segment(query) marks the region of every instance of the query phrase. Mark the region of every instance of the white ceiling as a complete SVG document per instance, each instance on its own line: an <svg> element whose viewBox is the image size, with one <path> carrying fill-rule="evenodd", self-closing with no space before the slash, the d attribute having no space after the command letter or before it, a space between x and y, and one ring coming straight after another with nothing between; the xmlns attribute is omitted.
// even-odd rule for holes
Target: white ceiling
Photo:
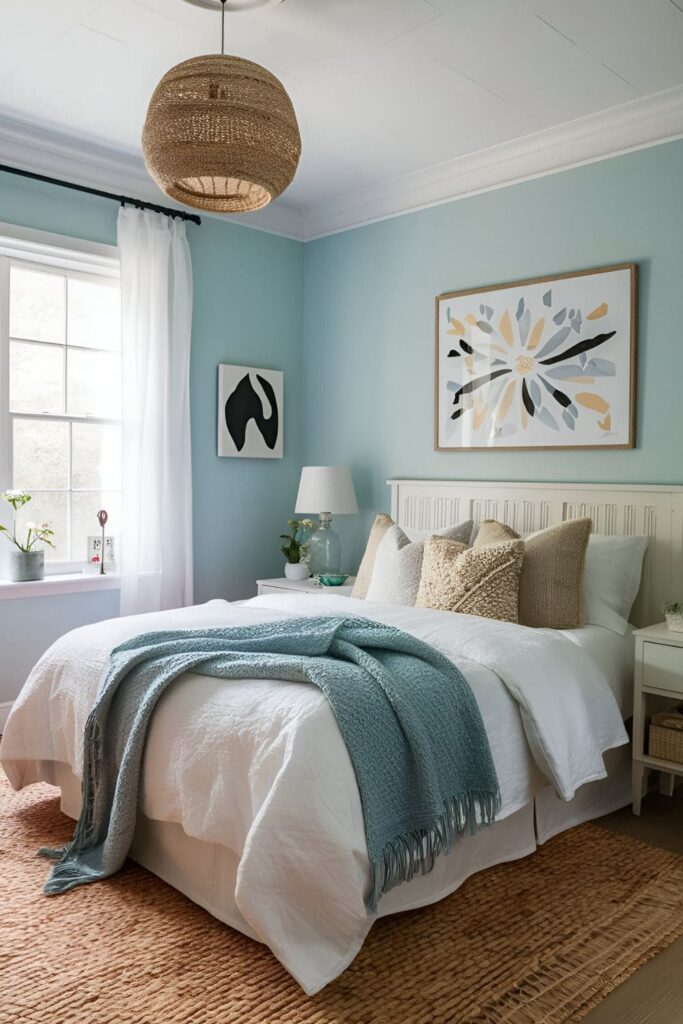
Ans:
<svg viewBox="0 0 683 1024"><path fill-rule="evenodd" d="M339 196L351 196L386 181L683 85L683 0L288 0L275 8L227 16L226 50L262 63L280 77L293 99L302 132L303 154L295 182L279 202L291 207L312 208ZM148 100L159 78L174 63L220 47L219 15L175 0L0 0L0 114L136 155Z"/></svg>

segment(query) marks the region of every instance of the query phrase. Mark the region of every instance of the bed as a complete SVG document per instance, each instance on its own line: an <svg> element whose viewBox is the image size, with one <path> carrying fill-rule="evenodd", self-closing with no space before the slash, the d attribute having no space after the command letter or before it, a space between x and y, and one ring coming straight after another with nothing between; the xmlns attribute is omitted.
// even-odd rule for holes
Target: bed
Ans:
<svg viewBox="0 0 683 1024"><path fill-rule="evenodd" d="M324 697L307 684L220 680L186 674L163 696L148 734L133 858L220 919L266 945L309 994L317 991L340 974L357 953L372 924L363 904L369 876L360 801L348 754ZM101 623L66 634L40 661L14 707L0 750L1 761L15 789L41 780L60 786L63 811L77 818L80 807L81 740L86 717L111 648L126 637L155 628L183 628L263 621L290 615L360 614L394 625L430 642L454 660L469 681L483 715L501 785L502 811L495 825L460 840L451 854L438 858L434 870L394 889L382 898L378 913L386 915L433 903L453 891L473 872L527 855L557 832L630 802L630 757L622 721L630 716L632 639L595 626L569 631L536 630L420 608L398 608L331 596L266 595L235 606L220 600L192 608ZM680 516L672 489L622 490L594 489L590 503L580 500L587 490L544 486L400 481L392 486L393 517L410 529L427 532L471 514L477 519L494 515L528 531L586 513L607 533L647 533L652 540L635 615L637 623L658 618L652 608L675 583L676 559L662 556ZM594 730L593 749L571 767L575 790L558 797L531 748L519 704L511 694L510 680L547 676L547 663L555 664L574 715L586 714L586 731ZM589 720L592 710L606 716L604 724ZM609 718L615 708L620 728Z"/></svg>

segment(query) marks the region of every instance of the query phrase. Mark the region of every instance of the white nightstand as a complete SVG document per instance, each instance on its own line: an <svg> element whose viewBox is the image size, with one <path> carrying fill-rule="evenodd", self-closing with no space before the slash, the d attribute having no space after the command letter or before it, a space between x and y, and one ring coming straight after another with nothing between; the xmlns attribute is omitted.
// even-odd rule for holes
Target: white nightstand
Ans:
<svg viewBox="0 0 683 1024"><path fill-rule="evenodd" d="M683 634L668 630L665 623L635 631L635 676L633 730L633 812L638 815L649 770L660 770L660 793L672 796L676 776L683 776L683 765L646 755L647 743L646 729L652 708L648 709L648 702L659 705L653 710L664 710L672 706L670 700L683 702Z"/></svg>
<svg viewBox="0 0 683 1024"><path fill-rule="evenodd" d="M321 585L312 578L301 581L290 580L285 577L272 579L257 580L257 596L289 592L309 594L329 594L350 597L355 581L355 577L350 576L343 586L327 587Z"/></svg>

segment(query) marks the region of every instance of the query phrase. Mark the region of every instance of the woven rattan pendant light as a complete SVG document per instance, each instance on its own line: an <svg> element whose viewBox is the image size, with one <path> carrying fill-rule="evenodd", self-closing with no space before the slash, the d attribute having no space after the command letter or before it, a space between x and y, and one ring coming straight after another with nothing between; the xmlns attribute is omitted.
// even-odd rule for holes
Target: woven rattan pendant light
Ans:
<svg viewBox="0 0 683 1024"><path fill-rule="evenodd" d="M294 178L301 152L301 141L295 113L289 96L278 79L259 64L224 53L224 25L226 0L219 0L221 7L221 54L201 56L179 63L166 73L153 93L142 134L143 151L148 171L166 195L184 204L209 211L237 213L260 209L282 193Z"/></svg>

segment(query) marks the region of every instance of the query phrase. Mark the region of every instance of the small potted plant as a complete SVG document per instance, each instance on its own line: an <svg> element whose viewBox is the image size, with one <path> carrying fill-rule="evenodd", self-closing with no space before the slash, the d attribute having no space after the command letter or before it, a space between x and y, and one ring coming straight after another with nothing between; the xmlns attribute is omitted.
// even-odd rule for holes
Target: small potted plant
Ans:
<svg viewBox="0 0 683 1024"><path fill-rule="evenodd" d="M54 535L47 522L40 525L28 521L24 527L26 533L23 539L18 536L17 512L31 500L31 495L21 490L8 490L2 494L2 498L9 503L13 510L12 525L11 529L0 524L0 530L16 548L10 555L9 579L14 582L42 580L44 576L44 548L36 548L36 544L45 544L55 547L51 539Z"/></svg>
<svg viewBox="0 0 683 1024"><path fill-rule="evenodd" d="M672 631L683 632L683 602L677 602L667 603L662 606L662 610L665 615L667 628Z"/></svg>
<svg viewBox="0 0 683 1024"><path fill-rule="evenodd" d="M304 580L308 578L309 574L307 557L308 553L308 547L306 540L308 533L313 527L313 522L309 519L288 519L290 533L279 535L286 543L280 547L286 559L285 568L285 574L288 579L295 580Z"/></svg>

